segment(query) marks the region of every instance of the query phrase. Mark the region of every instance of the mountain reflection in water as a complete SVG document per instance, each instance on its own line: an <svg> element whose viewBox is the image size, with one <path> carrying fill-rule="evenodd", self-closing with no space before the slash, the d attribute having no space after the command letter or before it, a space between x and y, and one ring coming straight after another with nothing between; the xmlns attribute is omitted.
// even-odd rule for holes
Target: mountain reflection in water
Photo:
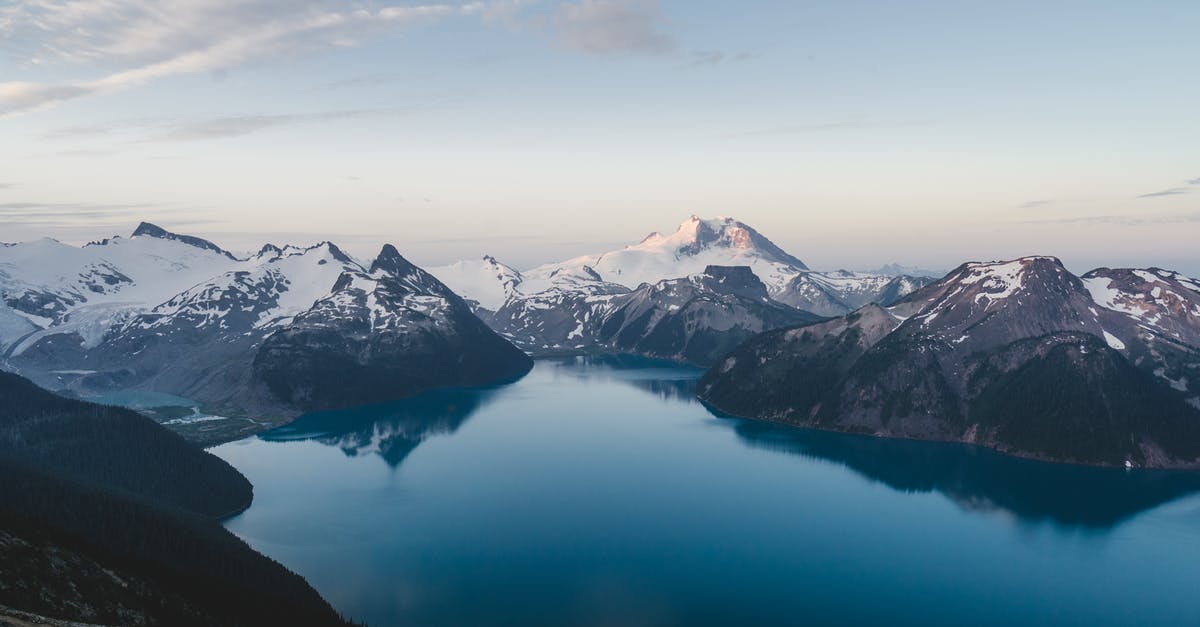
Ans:
<svg viewBox="0 0 1200 627"><path fill-rule="evenodd" d="M249 477L256 489L252 507L224 524L253 546L307 578L339 611L371 625L614 624L683 625L773 624L1065 625L1195 624L1196 563L1200 556L1200 473L1130 471L1041 463L956 444L878 439L716 416L690 395L700 370L649 360L625 357L540 360L524 379L495 388L440 390L395 403L305 416L285 428L213 449Z"/></svg>
<svg viewBox="0 0 1200 627"><path fill-rule="evenodd" d="M704 414L720 427L730 429L745 446L839 464L865 477L903 493L937 492L968 512L1006 513L1027 524L1045 522L1064 528L1102 532L1143 511L1200 490L1200 472L1107 469L1024 460L968 445L878 438L800 428L723 416L706 408ZM476 412L514 389L511 385L495 387L435 390L411 399L351 409L312 413L259 437L269 441L311 440L339 448L348 456L378 455L394 468L400 465L413 450L431 437L452 435ZM553 379L568 378L574 383L617 382L650 394L667 403L703 405L694 398L694 389L702 370L634 356L590 356L541 360L538 367Z"/></svg>
<svg viewBox="0 0 1200 627"><path fill-rule="evenodd" d="M733 418L723 419L745 445L839 464L894 490L907 493L938 492L965 510L980 512L1006 512L1027 523L1047 521L1063 528L1085 528L1098 531L1108 529L1138 513L1200 490L1200 473L1180 471L1128 470L1050 463L1016 458L978 447L952 443L910 441L819 431Z"/></svg>
<svg viewBox="0 0 1200 627"><path fill-rule="evenodd" d="M348 456L356 457L377 454L393 467L399 466L410 453L428 438L452 434L493 396L497 388L437 389L416 397L386 403L341 410L308 413L287 425L262 434L261 439L277 442L311 440L339 448Z"/></svg>

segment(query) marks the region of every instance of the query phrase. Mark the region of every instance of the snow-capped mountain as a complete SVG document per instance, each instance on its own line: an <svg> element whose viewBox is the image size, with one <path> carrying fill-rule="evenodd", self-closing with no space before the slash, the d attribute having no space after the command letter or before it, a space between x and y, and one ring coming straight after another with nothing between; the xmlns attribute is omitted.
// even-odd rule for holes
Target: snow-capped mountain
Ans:
<svg viewBox="0 0 1200 627"><path fill-rule="evenodd" d="M229 412L269 411L280 417L303 407L331 407L337 403L311 375L327 364L342 363L331 382L352 373L373 383L369 389L348 386L340 401L351 404L408 395L430 386L487 382L511 377L530 365L528 358L485 326L462 299L430 275L408 263L389 245L368 269L328 241L311 247L265 245L257 254L242 259L203 239L175 234L143 222L128 239L117 237L76 248L50 240L0 247L0 343L7 368L19 370L47 387L69 389L84 395L129 390L169 393ZM306 392L272 395L283 388L271 375L278 354L289 353L290 383ZM287 338L316 338L322 328L345 334L339 343L298 346ZM402 380L380 380L413 359L424 359L426 367ZM440 359L458 366L437 368ZM407 347L401 354L386 352Z"/></svg>
<svg viewBox="0 0 1200 627"><path fill-rule="evenodd" d="M677 227L676 232L666 235L654 231L638 243L620 250L574 258L563 262L543 265L523 273L527 280L534 283L566 268L589 267L605 281L620 284L632 289L644 283L655 283L661 280L702 273L707 266L748 266L769 287L780 287L793 276L808 268L803 262L784 251L748 225L731 218L702 219L694 215Z"/></svg>
<svg viewBox="0 0 1200 627"><path fill-rule="evenodd" d="M266 339L254 359L253 378L269 392L269 397L306 410L334 408L404 397L432 387L481 385L522 375L533 366L530 358L492 331L472 313L467 303L434 277L404 259L392 245L385 245L368 270L348 270L339 276L331 292Z"/></svg>
<svg viewBox="0 0 1200 627"><path fill-rule="evenodd" d="M425 268L428 272L436 277L455 292L472 302L475 307L494 312L504 305L507 299L518 293L524 278L519 271L498 261L489 255L485 255L481 258L472 260L464 260L445 266Z"/></svg>
<svg viewBox="0 0 1200 627"><path fill-rule="evenodd" d="M493 314L476 311L491 327L527 352L537 355L602 351L596 332L604 316L614 308L614 299L631 291L623 285L603 281L596 272L584 266L575 268L563 266L547 278L547 287L528 295L518 293L510 298Z"/></svg>
<svg viewBox="0 0 1200 627"><path fill-rule="evenodd" d="M0 247L0 299L12 310L42 330L55 329L54 333L74 333L88 346L95 346L108 330L134 313L146 311L188 288L215 275L233 270L243 263L210 242L201 239L171 234L143 222L130 238L116 237L78 247L46 239ZM9 349L21 351L39 338L29 338Z"/></svg>
<svg viewBox="0 0 1200 627"><path fill-rule="evenodd" d="M889 305L934 280L928 277L901 275L883 275L840 270L829 272L800 272L772 294L775 300L821 316L840 316L870 303Z"/></svg>
<svg viewBox="0 0 1200 627"><path fill-rule="evenodd" d="M475 312L493 328L533 354L601 350L594 322L611 310L612 296L664 281L700 275L709 267L748 267L763 285L771 298L794 308L825 316L842 315L868 302L891 303L932 280L922 277L884 275L843 271L815 272L745 223L724 216L706 220L693 215L668 236L655 232L622 250L583 256L519 272L489 257L433 268L429 271L476 305Z"/></svg>
<svg viewBox="0 0 1200 627"><path fill-rule="evenodd" d="M1200 465L1200 419L1194 381L1200 369L1200 338L1194 332L1198 304L1194 281L1163 270L1098 270L1076 278L1053 257L1030 257L1004 262L966 264L885 309L871 304L845 317L797 329L765 333L744 344L707 374L699 389L703 399L730 413L877 435L969 442L1032 457L1110 465L1130 464L1167 467Z"/></svg>
<svg viewBox="0 0 1200 627"><path fill-rule="evenodd" d="M362 268L333 244L326 242L310 247L266 248L239 264L239 268L205 280L140 313L130 311L95 342L79 342L68 327L53 326L27 339L13 354L13 361L26 369L72 372L53 372L55 382L85 393L116 387L163 391L212 403L245 384L249 361L262 341L275 330L287 326L295 316L311 308L316 301L328 293L342 272Z"/></svg>
<svg viewBox="0 0 1200 627"><path fill-rule="evenodd" d="M866 272L866 274L871 274L889 276L901 276L903 275L936 279L941 277L946 274L945 270L934 270L918 266L904 265L896 262L892 262Z"/></svg>
<svg viewBox="0 0 1200 627"><path fill-rule="evenodd" d="M705 366L742 341L761 331L817 320L817 316L771 300L762 282L746 267L708 266L704 272L677 279L667 279L630 290L618 284L603 282L590 268L562 269L554 278L553 286L534 295L510 299L497 313L485 316L490 324L518 346L533 354L587 353L622 353L639 354Z"/></svg>

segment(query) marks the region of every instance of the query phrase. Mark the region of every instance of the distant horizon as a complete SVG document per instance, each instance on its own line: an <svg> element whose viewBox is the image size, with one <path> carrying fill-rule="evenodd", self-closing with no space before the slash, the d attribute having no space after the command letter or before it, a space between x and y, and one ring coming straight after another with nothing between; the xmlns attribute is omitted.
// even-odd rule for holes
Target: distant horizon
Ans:
<svg viewBox="0 0 1200 627"><path fill-rule="evenodd" d="M265 245L308 247L328 240L360 261L369 261L378 255L383 246L391 244L406 258L421 267L441 267L460 261L478 259L489 256L506 265L523 272L533 268L583 256L612 252L636 244L650 233L674 233L675 228L650 230L639 237L622 242L584 241L552 243L565 254L522 264L488 250L482 250L474 255L452 257L437 251L445 242L419 240L406 242L376 235L354 234L328 234L293 232L247 232L194 230L149 220L136 220L126 229L104 234L97 232L93 237L63 238L47 235L19 240L0 240L8 244L32 241L47 237L76 247L114 237L130 237L141 222L153 224L175 234L201 237L240 257L252 256ZM1177 271L1193 277L1200 277L1200 259L1192 260L1192 270L1185 265L1166 265L1159 263L1131 264L1108 263L1087 264L1047 251L1035 251L1010 256L989 258L964 258L948 265L942 266L911 262L906 259L880 259L875 262L856 265L831 265L812 260L777 237L736 216L723 216L742 222L798 258L812 271L828 271L845 270L859 272L871 272L893 265L927 271L927 275L939 278L964 263L1007 261L1023 257L1050 256L1060 259L1071 272L1080 275L1097 268L1159 268ZM703 219L712 219L719 216L698 216ZM512 255L518 258L531 258L527 256ZM520 248L520 242L512 245Z"/></svg>

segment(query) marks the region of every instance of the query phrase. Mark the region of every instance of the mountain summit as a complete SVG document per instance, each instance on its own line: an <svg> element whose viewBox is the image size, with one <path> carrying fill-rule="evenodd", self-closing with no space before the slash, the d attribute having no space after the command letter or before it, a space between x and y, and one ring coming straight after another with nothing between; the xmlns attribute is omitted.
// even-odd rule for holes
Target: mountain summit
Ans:
<svg viewBox="0 0 1200 627"><path fill-rule="evenodd" d="M700 254L709 249L721 248L753 252L765 258L785 263L802 270L808 268L803 262L783 250L749 226L732 218L720 217L705 220L693 214L689 219L681 223L675 232L667 236L653 232L636 245L626 246L624 250L638 250L654 252L671 252L681 256L688 256Z"/></svg>
<svg viewBox="0 0 1200 627"><path fill-rule="evenodd" d="M871 304L848 315L818 324L761 334L737 348L706 374L697 389L701 398L725 412L819 428L894 437L965 442L1033 458L1101 465L1200 468L1200 400L1196 397L1195 368L1200 361L1199 300L1192 280L1163 270L1101 269L1077 278L1057 258L1040 256L998 262L968 263L886 308Z"/></svg>
<svg viewBox="0 0 1200 627"><path fill-rule="evenodd" d="M231 260L238 260L234 255L209 241L195 236L177 234L166 230L154 224L142 221L131 235L135 237L149 237L180 242L189 245L221 254Z"/></svg>
<svg viewBox="0 0 1200 627"><path fill-rule="evenodd" d="M807 267L801 260L789 254L748 225L732 218L722 217L706 219L693 215L679 225L673 233L665 236L655 231L637 243L616 251L584 256L538 267L522 274L531 284L537 285L565 268L589 267L605 281L635 288L644 283L652 284L664 279L677 278L703 273L708 266L748 266L771 289L777 289L798 273L806 271Z"/></svg>

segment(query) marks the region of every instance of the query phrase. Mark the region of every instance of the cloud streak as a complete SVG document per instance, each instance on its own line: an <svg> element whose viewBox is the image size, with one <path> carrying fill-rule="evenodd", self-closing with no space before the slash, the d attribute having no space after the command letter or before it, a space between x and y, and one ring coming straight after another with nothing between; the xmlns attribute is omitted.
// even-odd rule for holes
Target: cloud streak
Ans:
<svg viewBox="0 0 1200 627"><path fill-rule="evenodd" d="M929 121L911 121L896 120L892 121L849 121L774 127L731 133L722 136L728 138L751 137L761 137L781 135L813 134L839 131L871 129L916 127L933 124Z"/></svg>
<svg viewBox="0 0 1200 627"><path fill-rule="evenodd" d="M221 70L246 62L309 53L315 50L356 45L363 37L401 25L450 16L488 15L489 3L407 5L343 10L344 5L326 0L295 2L283 0L200 0L184 3L161 3L138 0L111 0L101 3L58 3L28 2L0 8L0 39L22 41L37 40L27 52L26 64L36 66L57 63L89 63L124 64L126 68L98 78L58 84L14 81L0 83L0 118L30 112L89 95L133 87L171 76Z"/></svg>
<svg viewBox="0 0 1200 627"><path fill-rule="evenodd" d="M676 48L675 40L663 31L666 19L657 0L582 0L560 4L553 17L553 23L560 41L568 48L592 54L637 53L660 54L673 52Z"/></svg>
<svg viewBox="0 0 1200 627"><path fill-rule="evenodd" d="M234 138L278 127L372 118L392 117L413 114L445 106L450 101L438 100L409 106L380 109L352 109L302 113L258 114L213 117L204 119L184 120L165 118L150 118L117 120L88 125L67 127L56 129L42 135L42 139L53 140L95 137L109 137L118 133L126 134L133 133L132 142L175 142ZM112 151L84 151L84 157L96 154L110 154Z"/></svg>
<svg viewBox="0 0 1200 627"><path fill-rule="evenodd" d="M76 226L83 222L105 224L116 224L130 221L135 216L150 212L156 206L147 204L131 204L125 205L85 203L0 202L0 223L15 223L24 226Z"/></svg>
<svg viewBox="0 0 1200 627"><path fill-rule="evenodd" d="M698 50L691 53L688 65L692 67L713 67L724 64L731 63L738 63L752 59L757 55L753 53L745 51L734 54L729 54L720 50Z"/></svg>
<svg viewBox="0 0 1200 627"><path fill-rule="evenodd" d="M1074 217L1038 220L1027 220L1022 224L1059 224L1102 225L1139 226L1170 224L1187 224L1200 222L1200 213L1189 213L1161 216L1145 216L1111 215Z"/></svg>
<svg viewBox="0 0 1200 627"><path fill-rule="evenodd" d="M1188 189L1181 187L1176 187L1154 192L1140 195L1136 197L1140 199L1161 197L1181 195L1187 193Z"/></svg>
<svg viewBox="0 0 1200 627"><path fill-rule="evenodd" d="M287 114L232 116L214 118L192 122L177 124L165 131L149 138L148 141L167 141L172 142L235 138L276 127L383 116L392 114L387 110L364 110L344 110L305 114Z"/></svg>

